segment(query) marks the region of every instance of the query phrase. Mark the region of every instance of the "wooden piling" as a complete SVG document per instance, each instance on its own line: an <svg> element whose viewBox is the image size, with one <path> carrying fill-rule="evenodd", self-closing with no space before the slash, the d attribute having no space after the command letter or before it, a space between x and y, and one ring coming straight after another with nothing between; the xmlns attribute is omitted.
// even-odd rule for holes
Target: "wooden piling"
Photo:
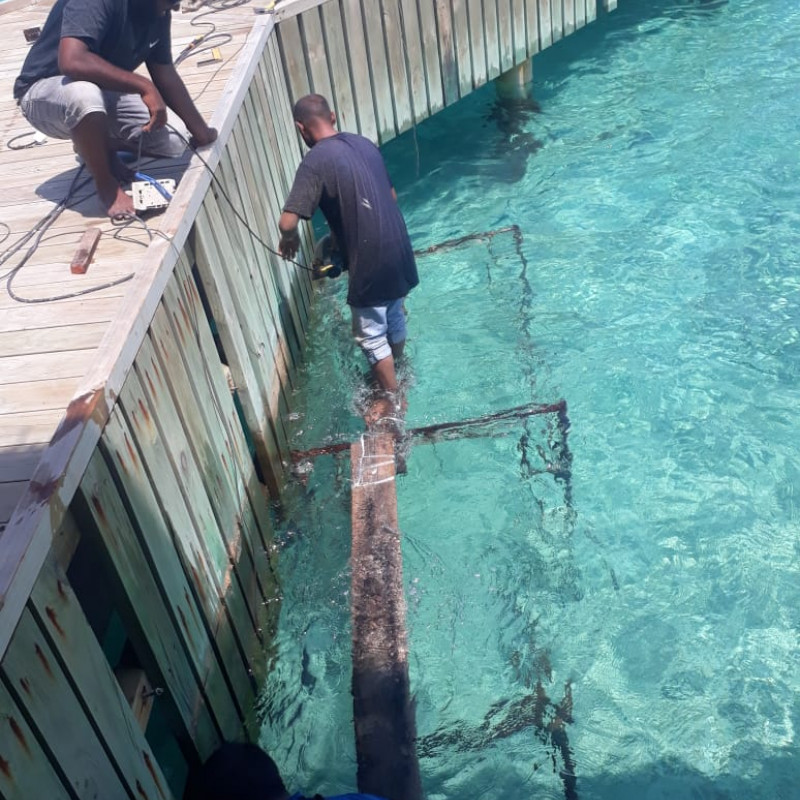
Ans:
<svg viewBox="0 0 800 800"><path fill-rule="evenodd" d="M422 800L419 767L415 748L416 728L410 693L402 561L395 481L395 437L388 433L363 435L351 448L352 489L352 579L351 602L353 654L352 684L359 790L393 800Z"/></svg>

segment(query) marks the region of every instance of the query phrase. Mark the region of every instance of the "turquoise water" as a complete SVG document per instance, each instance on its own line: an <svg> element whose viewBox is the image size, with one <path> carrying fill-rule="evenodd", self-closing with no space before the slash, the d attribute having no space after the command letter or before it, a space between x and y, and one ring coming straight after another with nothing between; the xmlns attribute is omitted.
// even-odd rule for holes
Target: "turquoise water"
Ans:
<svg viewBox="0 0 800 800"><path fill-rule="evenodd" d="M522 259L508 234L420 258L421 286L409 298L409 426L479 415L524 403L567 400L569 420L570 479L555 476L560 433L548 417L510 427L504 436L414 446L398 486L407 596L412 686L415 690L423 781L429 800L472 798L623 800L799 798L800 544L796 493L800 492L800 279L797 268L800 239L800 9L795 0L688 3L627 1L619 11L535 58L535 95L542 109L519 120L497 111L491 86L418 127L417 142L407 134L384 149L416 247L513 224L523 232ZM280 541L284 595L275 666L263 695L263 739L295 786L331 793L354 787L349 658L349 462L325 457L294 491ZM298 448L360 432L355 411L365 368L350 344L341 281L323 285L296 426Z"/></svg>

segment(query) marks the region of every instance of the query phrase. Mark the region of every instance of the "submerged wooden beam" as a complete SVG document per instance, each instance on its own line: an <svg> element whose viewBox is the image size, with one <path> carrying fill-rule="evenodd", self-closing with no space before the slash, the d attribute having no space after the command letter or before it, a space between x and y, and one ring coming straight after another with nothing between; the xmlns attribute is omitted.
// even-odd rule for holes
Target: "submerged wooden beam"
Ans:
<svg viewBox="0 0 800 800"><path fill-rule="evenodd" d="M416 744L415 716L410 694L403 577L395 482L395 436L389 433L367 433L352 445L352 579L351 596L353 663L352 683L359 791L395 800L422 800Z"/></svg>

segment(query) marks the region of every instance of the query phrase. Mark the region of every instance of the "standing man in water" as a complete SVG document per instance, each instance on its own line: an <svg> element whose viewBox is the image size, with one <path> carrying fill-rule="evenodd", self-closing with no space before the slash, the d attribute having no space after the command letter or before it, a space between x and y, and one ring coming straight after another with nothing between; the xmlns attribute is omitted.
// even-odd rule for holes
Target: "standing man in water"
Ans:
<svg viewBox="0 0 800 800"><path fill-rule="evenodd" d="M166 157L180 156L184 149L182 141L165 127L168 106L184 121L197 147L215 142L218 133L204 122L175 67L171 55L171 13L180 0L57 0L27 57L14 86L14 96L29 123L49 137L72 140L75 149L93 176L102 205L112 219L124 218L134 212L132 200L123 190L120 182L131 176L115 154L119 149ZM147 67L150 79L134 72L143 62Z"/></svg>
<svg viewBox="0 0 800 800"><path fill-rule="evenodd" d="M298 100L293 109L295 123L309 150L299 167L279 221L280 237L279 250L284 257L293 259L299 248L299 219L309 219L318 207L322 210L349 272L348 303L351 308L354 337L369 361L374 377L388 399L397 402L397 381L394 362L402 355L406 337L404 298L419 282L411 243L404 220L396 202L396 195L378 148L365 137L337 131L335 115L324 97L312 93Z"/></svg>

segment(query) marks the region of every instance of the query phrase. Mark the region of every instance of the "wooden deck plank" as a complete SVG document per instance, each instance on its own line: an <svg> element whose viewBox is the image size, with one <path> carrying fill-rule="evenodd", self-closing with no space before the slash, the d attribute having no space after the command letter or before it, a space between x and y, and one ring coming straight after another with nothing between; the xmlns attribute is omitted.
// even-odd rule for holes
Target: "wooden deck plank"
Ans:
<svg viewBox="0 0 800 800"><path fill-rule="evenodd" d="M4 447L0 447L0 483L6 483L26 481L30 478L41 455L46 445L46 441L38 444L18 445L11 445Z"/></svg>

